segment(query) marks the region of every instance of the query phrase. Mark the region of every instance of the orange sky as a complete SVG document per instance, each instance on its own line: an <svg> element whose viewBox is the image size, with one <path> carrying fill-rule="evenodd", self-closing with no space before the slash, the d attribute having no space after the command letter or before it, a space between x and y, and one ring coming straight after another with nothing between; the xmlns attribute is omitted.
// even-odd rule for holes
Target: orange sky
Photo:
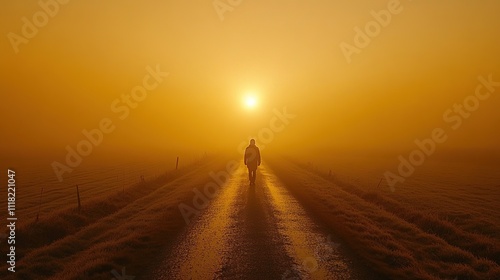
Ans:
<svg viewBox="0 0 500 280"><path fill-rule="evenodd" d="M443 119L443 113L475 91L479 75L492 75L494 81L500 81L500 1L400 1L399 10L360 53L353 54L349 64L340 47L342 42L354 45L355 27L363 29L373 18L371 11L386 10L393 1L242 1L220 16L210 1L115 1L70 1L66 4L49 5L53 13L33 37L15 47L11 42L10 32L22 36L23 16L32 22L34 14L43 10L36 1L4 1L0 10L0 32L5 38L0 41L2 136L1 154L8 159L42 156L55 160L63 160L66 145L74 146L83 138L82 129L96 129L103 118L110 118L116 127L93 152L92 157L104 157L118 153L157 154L161 152L236 150L240 142L268 127L276 109L281 111L284 107L296 116L282 131L276 134L269 146L288 151L308 151L304 148L334 151L386 151L411 149L416 138L428 137L434 128L443 126L449 133L449 140L442 145L448 148L498 149L500 140L500 86L455 132ZM170 74L123 120L111 108L112 102L142 83L148 67L157 67ZM252 110L245 109L241 100L249 90L258 96L258 106Z"/></svg>

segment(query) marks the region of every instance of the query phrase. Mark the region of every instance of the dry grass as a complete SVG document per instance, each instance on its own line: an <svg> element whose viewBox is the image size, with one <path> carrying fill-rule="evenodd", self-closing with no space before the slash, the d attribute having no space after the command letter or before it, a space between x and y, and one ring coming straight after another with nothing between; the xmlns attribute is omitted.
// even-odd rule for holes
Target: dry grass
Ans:
<svg viewBox="0 0 500 280"><path fill-rule="evenodd" d="M281 160L269 162L275 172L307 210L322 220L368 263L374 269L392 279L474 279L500 279L500 253L497 226L488 216L476 216L469 208L456 206L453 210L459 215L467 218L468 223L443 217L442 211L436 206L433 212L424 210L421 205L411 205L411 195L398 196L365 189L354 184L349 184L307 166ZM193 196L192 189L203 185L211 180L207 173L224 169L225 161L219 158L197 163L153 180L127 188L124 192L116 191L102 200L85 201L82 211L78 212L73 205L45 216L37 224L32 220L17 230L18 258L16 274L7 273L5 264L0 264L0 279L111 279L111 269L119 271L125 266L128 274L145 279L147 272L158 263L174 238L185 225L177 206L181 203L190 203Z"/></svg>
<svg viewBox="0 0 500 280"><path fill-rule="evenodd" d="M336 232L362 257L375 269L393 279L461 279L500 279L500 268L498 264L500 251L498 239L476 231L467 231L449 221L416 209L409 204L404 204L384 194L365 191L351 184L347 184L318 171L281 160L271 162L271 167L307 209L323 220Z"/></svg>
<svg viewBox="0 0 500 280"><path fill-rule="evenodd" d="M125 192L112 195L103 201L98 200L87 203L80 213L72 207L51 214L37 223L31 223L18 230L18 252L15 275L7 272L5 264L0 267L0 279L104 279L108 280L113 277L111 270L115 269L120 273L122 267L126 266L127 274L135 275L138 280L158 259L185 223L177 207L180 202L189 203L192 198L192 188L202 186L212 179L208 175L209 171L224 170L223 159L213 159L206 162L196 164L152 181L140 184Z"/></svg>

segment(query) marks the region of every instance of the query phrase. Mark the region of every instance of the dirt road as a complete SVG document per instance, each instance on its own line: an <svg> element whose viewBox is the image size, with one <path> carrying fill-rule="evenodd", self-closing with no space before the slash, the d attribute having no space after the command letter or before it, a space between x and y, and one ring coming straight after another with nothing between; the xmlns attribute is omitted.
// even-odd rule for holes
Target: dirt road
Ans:
<svg viewBox="0 0 500 280"><path fill-rule="evenodd" d="M242 164L221 189L219 195L212 200L210 205L188 225L175 242L173 248L165 253L164 260L153 274L153 279L301 279L371 279L370 275L359 264L355 258L349 257L341 243L318 223L314 221L274 174L264 166L259 167L258 178L255 186L249 186L246 168Z"/></svg>

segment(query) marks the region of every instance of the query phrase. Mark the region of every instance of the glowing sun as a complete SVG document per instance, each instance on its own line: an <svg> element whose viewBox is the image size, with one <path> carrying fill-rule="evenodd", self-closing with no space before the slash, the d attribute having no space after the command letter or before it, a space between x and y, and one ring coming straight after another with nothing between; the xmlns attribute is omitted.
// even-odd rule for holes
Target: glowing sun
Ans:
<svg viewBox="0 0 500 280"><path fill-rule="evenodd" d="M255 95L246 95L244 99L244 104L246 108L251 109L255 108L257 105L257 99Z"/></svg>

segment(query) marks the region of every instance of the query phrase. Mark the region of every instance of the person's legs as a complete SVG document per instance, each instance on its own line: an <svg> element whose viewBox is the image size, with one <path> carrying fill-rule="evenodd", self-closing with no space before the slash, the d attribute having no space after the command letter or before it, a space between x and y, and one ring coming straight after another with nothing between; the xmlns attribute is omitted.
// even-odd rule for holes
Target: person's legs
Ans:
<svg viewBox="0 0 500 280"><path fill-rule="evenodd" d="M256 179L256 169L252 169L250 173L251 174L251 178L250 180L252 184L254 184Z"/></svg>
<svg viewBox="0 0 500 280"><path fill-rule="evenodd" d="M252 169L249 168L248 170L249 176L249 181L251 184L253 176L252 175Z"/></svg>

